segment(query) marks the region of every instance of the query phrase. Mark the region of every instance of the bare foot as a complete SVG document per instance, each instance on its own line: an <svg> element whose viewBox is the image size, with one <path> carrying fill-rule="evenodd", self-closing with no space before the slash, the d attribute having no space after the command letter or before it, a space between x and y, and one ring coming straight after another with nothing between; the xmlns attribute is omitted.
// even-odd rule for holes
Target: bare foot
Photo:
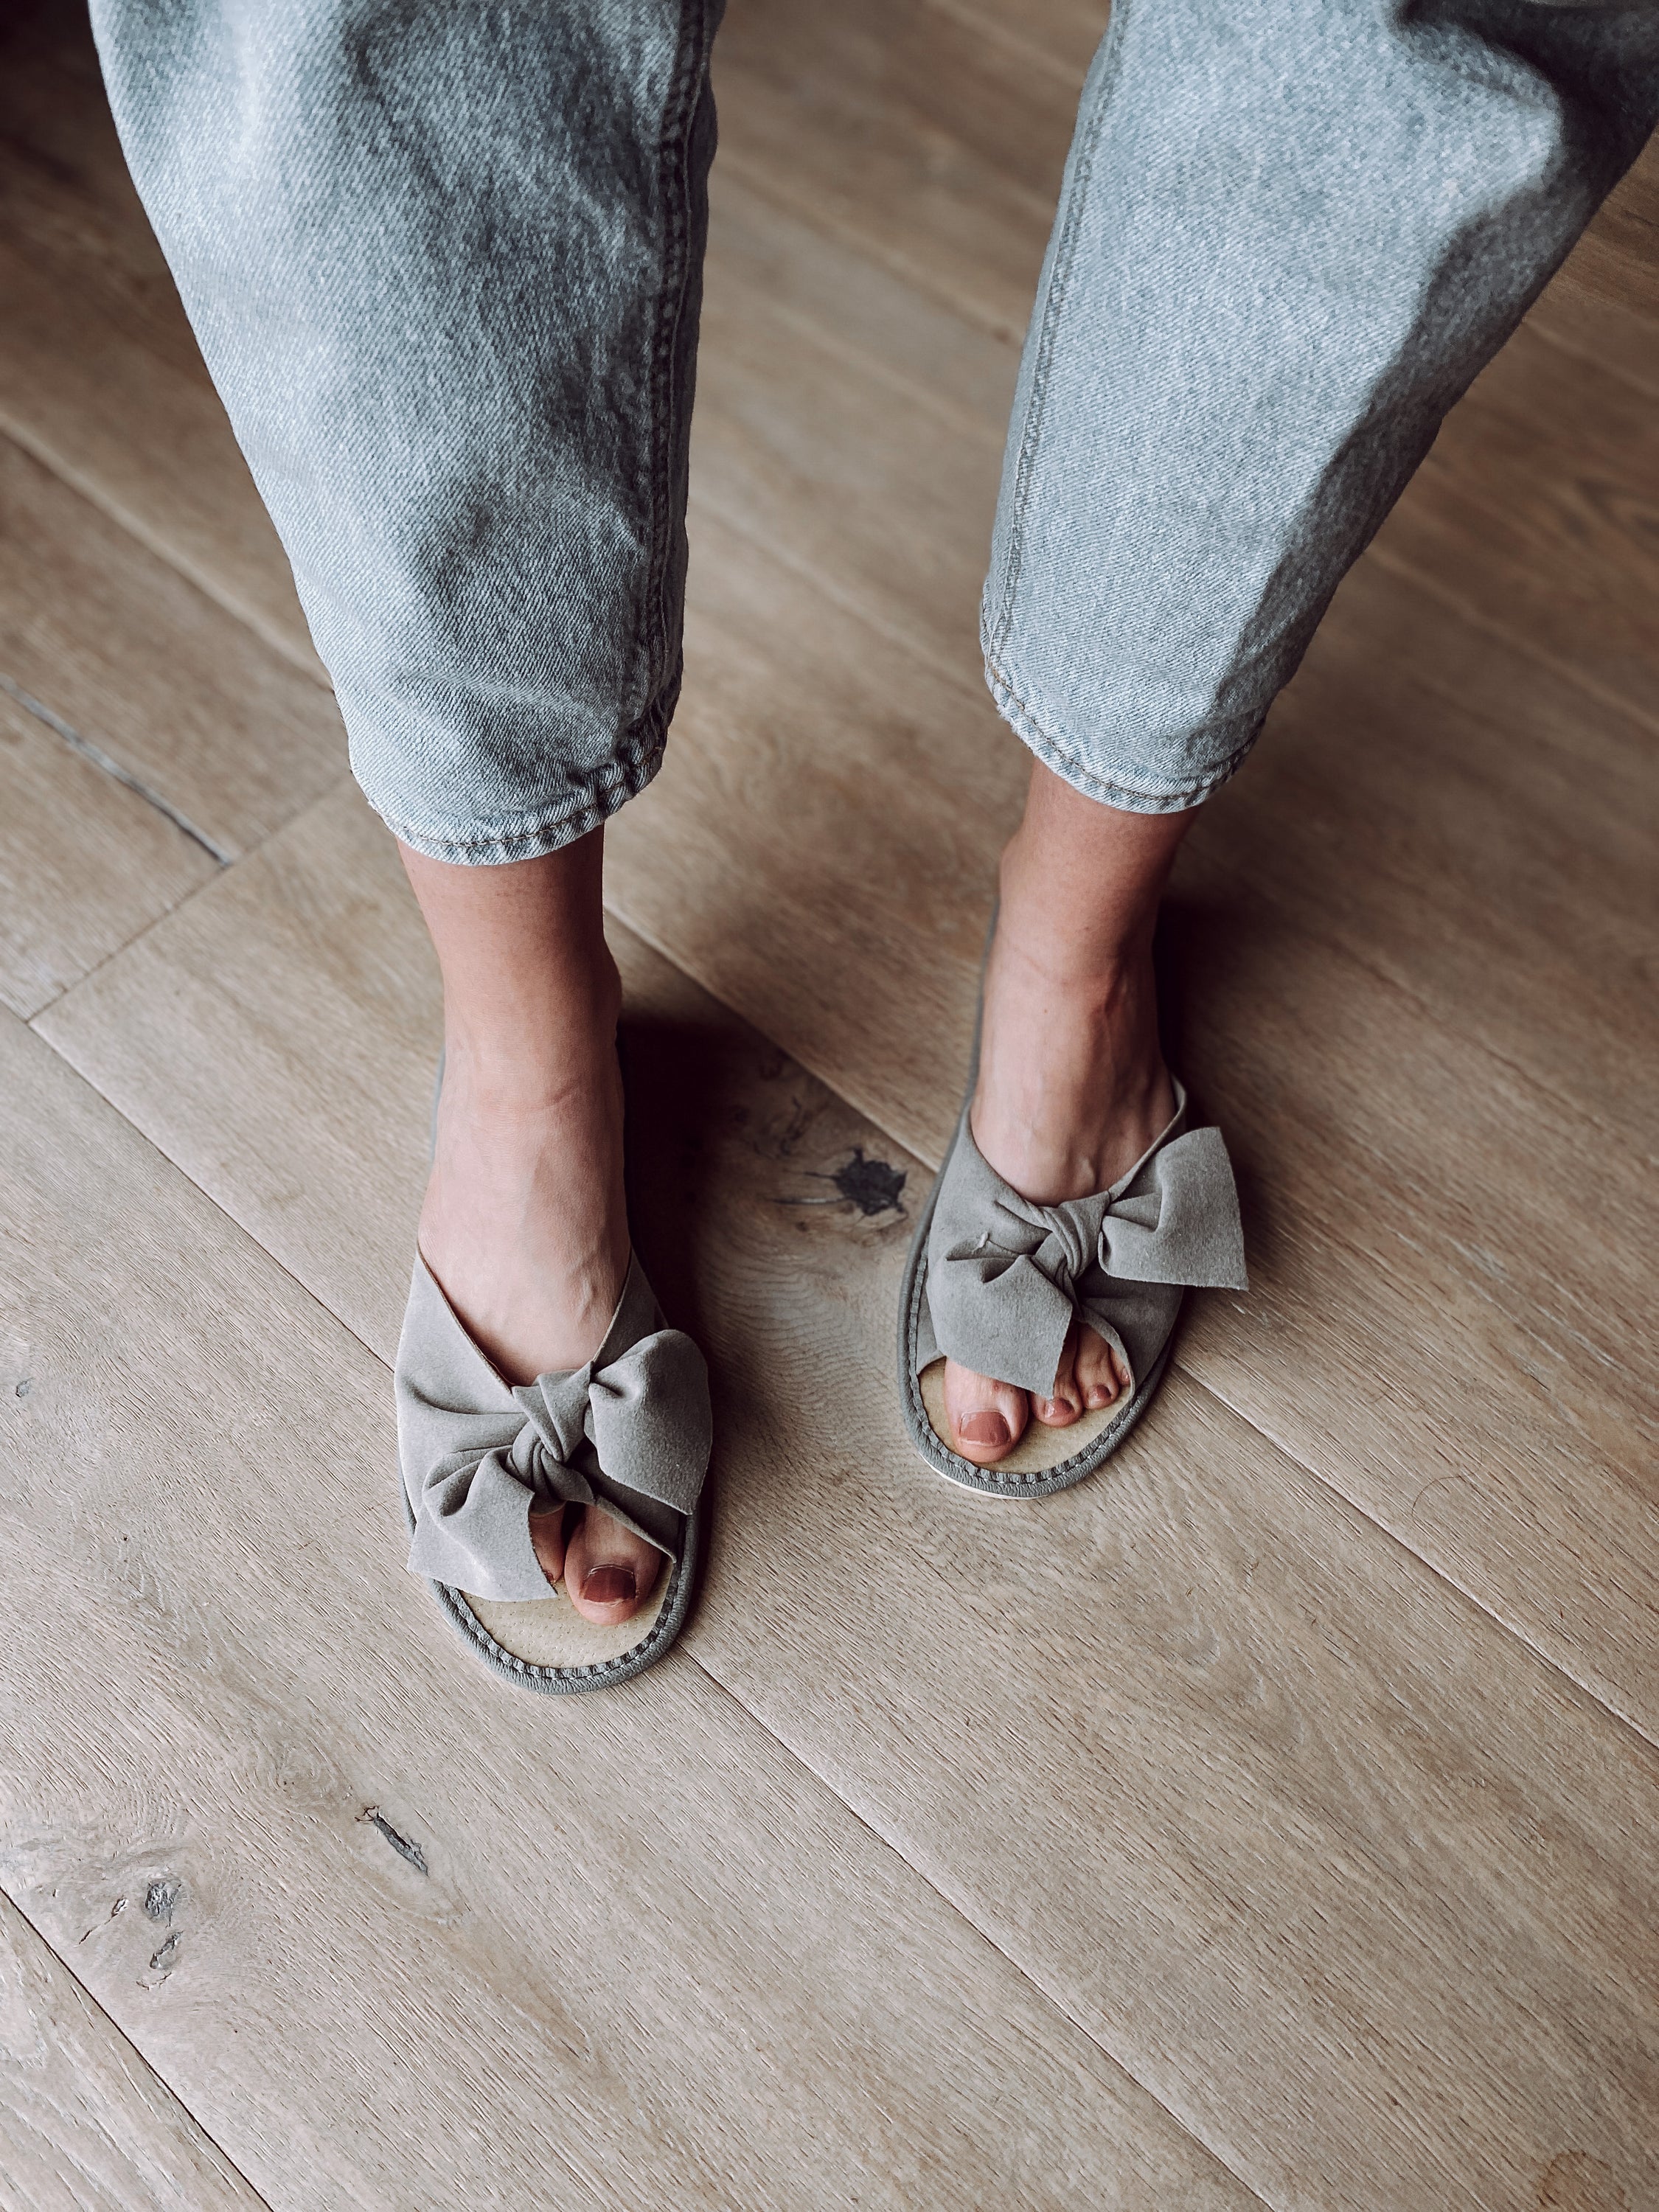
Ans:
<svg viewBox="0 0 1659 2212"><path fill-rule="evenodd" d="M630 1255L623 1179L623 1092L614 1042L621 985L594 913L589 928L546 930L547 876L574 848L544 862L494 869L457 869L405 852L406 863L445 966L447 1005L446 1060L434 1159L417 1232L422 1255L465 1327L505 1378L516 1385L582 1364L599 1349L622 1293ZM531 1537L549 1583L562 1582L574 1608L605 1626L628 1620L649 1598L663 1570L664 1556L599 1507L532 1511ZM468 929L483 878L508 901L521 891L531 909L526 922L542 925L541 961L538 1001L518 1007L483 1006L483 1018L467 1018L482 994L453 986L468 982ZM496 988L504 918L492 919L488 983ZM453 896L469 902L459 918L445 905ZM509 880L522 870L544 872L515 887Z"/></svg>
<svg viewBox="0 0 1659 2212"><path fill-rule="evenodd" d="M1037 764L1025 819L1003 858L998 927L986 975L980 1073L970 1111L971 1133L988 1164L1024 1197L1048 1204L1101 1192L1124 1174L1157 1139L1175 1112L1174 1089L1159 1047L1151 945L1158 900L1188 816L1130 816L1083 797ZM947 1360L943 1392L955 1449L975 1465L992 1466L1012 1450L1030 1419L1060 1428L1117 1401L1133 1378L1095 1330L1073 1322L1050 1394L1031 1394Z"/></svg>

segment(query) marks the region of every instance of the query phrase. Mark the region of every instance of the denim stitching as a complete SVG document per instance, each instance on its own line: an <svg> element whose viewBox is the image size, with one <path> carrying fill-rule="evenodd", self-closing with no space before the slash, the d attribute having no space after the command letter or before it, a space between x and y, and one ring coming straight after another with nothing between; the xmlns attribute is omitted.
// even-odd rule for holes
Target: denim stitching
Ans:
<svg viewBox="0 0 1659 2212"><path fill-rule="evenodd" d="M1199 736L1248 724L1248 735L1218 766L1190 783L1162 788L1115 781L1084 764L1074 738L1057 736L1000 672L988 661L984 673L999 711L1029 749L1074 787L1128 811L1175 811L1200 802L1232 777L1254 747L1266 714L1198 725L1190 734Z"/></svg>
<svg viewBox="0 0 1659 2212"><path fill-rule="evenodd" d="M1123 33L1131 0L1114 0L1105 38L1107 47L1098 90L1087 118L1079 117L1077 134L1079 151L1049 280L1034 361L1030 396L1015 465L1001 608L985 635L984 647L988 655L1000 650L1012 625L1014 604L1024 548L1024 520L1036 449L1041 434L1051 365L1094 161L1103 131L1105 108L1121 70Z"/></svg>
<svg viewBox="0 0 1659 2212"><path fill-rule="evenodd" d="M541 856L568 845L607 820L647 786L659 769L666 746L665 717L663 726L655 729L651 741L614 760L602 775L599 789L572 790L567 798L586 801L574 812L561 810L556 805L539 810L523 828L503 828L463 839L421 829L397 818L367 796L394 836L428 857L465 863L483 856L507 860Z"/></svg>
<svg viewBox="0 0 1659 2212"><path fill-rule="evenodd" d="M644 647L647 670L665 671L669 657L678 659L669 588L675 520L674 468L681 423L676 375L679 335L690 273L688 251L693 221L694 182L690 173L692 138L709 49L707 0L684 0L680 10L679 44L663 109L659 179L664 228L662 289L653 343L650 381L653 434L650 452L651 550L644 595ZM665 688L678 693L677 670Z"/></svg>

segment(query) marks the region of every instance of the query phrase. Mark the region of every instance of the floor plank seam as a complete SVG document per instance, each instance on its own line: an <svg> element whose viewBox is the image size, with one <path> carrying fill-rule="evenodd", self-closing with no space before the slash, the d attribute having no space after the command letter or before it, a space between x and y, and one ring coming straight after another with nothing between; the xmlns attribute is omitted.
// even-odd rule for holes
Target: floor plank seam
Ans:
<svg viewBox="0 0 1659 2212"><path fill-rule="evenodd" d="M152 534L139 518L122 502L110 499L97 479L83 477L65 458L11 414L0 411L0 437L3 437L195 589L211 604L247 629L278 657L331 696L332 685L313 651L304 650L284 629L264 620L254 609L225 592L212 573L198 568L168 538Z"/></svg>
<svg viewBox="0 0 1659 2212"><path fill-rule="evenodd" d="M198 1180L143 1123L126 1112L54 1039L29 1024L25 1024L37 1041L49 1049L145 1144L210 1206L265 1260L297 1288L316 1310L357 1344L391 1376L391 1367L382 1353L276 1254L266 1246L251 1227Z"/></svg>
<svg viewBox="0 0 1659 2212"><path fill-rule="evenodd" d="M1195 1387L1261 1436L1282 1457L1417 1564L1502 1634L1512 1638L1540 1663L1632 1734L1648 1750L1659 1751L1659 1743L1632 1717L1478 1596L1362 1506L1355 1499L1194 1370L1182 1358L1178 1347L1170 1363ZM799 1051L768 1036L766 1040L796 1060L838 1102L937 1174L938 1165L906 1137L811 1065ZM653 932L614 902L606 901L607 909L673 966L763 1037L767 1035L742 1008L730 1006L712 981L685 964ZM1409 994L1387 977L1382 979L1415 1005Z"/></svg>
<svg viewBox="0 0 1659 2212"><path fill-rule="evenodd" d="M823 1773L705 1661L690 1650L684 1655L717 1692L756 1725L781 1752L830 1792L838 1805L883 1849L889 1851L956 1917L1026 1983L1064 2020L1083 2035L1115 2070L1151 2099L1180 2132L1194 2142L1261 2203L1268 2203L1224 2158L1081 2021L1060 1997L1000 1943L969 1910L857 1805L848 1799L828 1775ZM391 1366L383 1355L264 1243L246 1224L210 1192L138 1122L134 1121L61 1051L58 1056L159 1155L211 1206L275 1268L332 1323L362 1348L390 1379ZM186 2101L148 2057L147 2054L112 2021L110 2025L137 2053L242 2179L240 2170L204 2126ZM36 1932L71 1974L70 1963L37 1928ZM16 1899L11 1899L21 1913L24 1909ZM88 1991L88 2002L98 2002Z"/></svg>
<svg viewBox="0 0 1659 2212"><path fill-rule="evenodd" d="M288 821L270 826L257 841L221 862L221 872L205 879L153 917L122 943L112 947L82 974L22 1019L46 1043L53 1042L35 1026L42 1017L62 1006L64 1000L95 979L109 963L143 942L157 928L184 912L196 898L223 881L225 874L263 852L267 844L289 825ZM322 804L344 786L355 782L348 769L298 811L307 812L311 805ZM67 1061L67 1055L53 1046Z"/></svg>
<svg viewBox="0 0 1659 2212"><path fill-rule="evenodd" d="M0 672L0 689L36 721L51 730L81 758L145 802L224 868L236 857L204 832L178 807L3 672Z"/></svg>
<svg viewBox="0 0 1659 2212"><path fill-rule="evenodd" d="M144 2070L158 2082L256 2203L266 2208L266 2212L277 2212L204 2124L173 2081L107 2011L75 1971L73 1965L30 1917L21 1899L0 1885L0 1892L39 1941L62 1967L82 1998L117 2041L129 2081L132 2080L126 2053L137 2057ZM142 2084L133 2081L134 2087L142 2093Z"/></svg>
<svg viewBox="0 0 1659 2212"><path fill-rule="evenodd" d="M1100 2053L1115 2070L1151 2099L1185 2137L1194 2143L1259 2203L1279 2212L1204 2136L1192 2122L1170 2104L1038 1974L1004 1946L956 1894L843 1790L833 1778L787 1739L701 1656L689 1655L711 1684L739 1707L787 1755L811 1774L878 1844L896 1856L948 1909Z"/></svg>
<svg viewBox="0 0 1659 2212"><path fill-rule="evenodd" d="M1254 1430L1277 1454L1327 1492L1346 1513L1404 1553L1467 1607L1520 1644L1540 1666L1570 1686L1575 1697L1588 1701L1599 1712L1630 1731L1645 1752L1659 1759L1659 1741L1639 1722L1554 1656L1540 1648L1522 1626L1504 1618L1448 1571L1427 1558L1304 1459L1294 1447L1265 1426L1224 1391L1188 1368L1176 1353L1170 1363L1197 1389Z"/></svg>

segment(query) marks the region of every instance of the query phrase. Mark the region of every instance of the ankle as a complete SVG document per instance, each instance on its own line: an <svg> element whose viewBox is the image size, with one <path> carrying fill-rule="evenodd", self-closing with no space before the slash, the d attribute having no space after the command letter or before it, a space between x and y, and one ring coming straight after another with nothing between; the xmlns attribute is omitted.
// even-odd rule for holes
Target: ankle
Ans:
<svg viewBox="0 0 1659 2212"><path fill-rule="evenodd" d="M620 977L607 953L604 969L562 988L519 994L511 1007L470 1012L447 1009L444 1100L460 1106L470 1115L518 1119L560 1109L598 1094L607 1102L614 1089L620 1104L620 1079L616 1054L616 1033L621 1003Z"/></svg>
<svg viewBox="0 0 1659 2212"><path fill-rule="evenodd" d="M989 1164L1026 1198L1043 1204L1082 1196L1108 1188L1160 1133L1173 1109L1174 1091L1160 1046L1149 934L1107 951L1005 930L1000 921L986 981L980 1073L969 1116L974 1138Z"/></svg>
<svg viewBox="0 0 1659 2212"><path fill-rule="evenodd" d="M999 904L995 945L1046 984L1074 997L1084 993L1105 1003L1132 991L1139 979L1149 975L1158 904L1156 896L1134 904L1104 897L1097 902L1077 896L1075 888L1060 885L1044 867L1042 858L1021 842L1030 833L1021 832L1005 850L999 872Z"/></svg>

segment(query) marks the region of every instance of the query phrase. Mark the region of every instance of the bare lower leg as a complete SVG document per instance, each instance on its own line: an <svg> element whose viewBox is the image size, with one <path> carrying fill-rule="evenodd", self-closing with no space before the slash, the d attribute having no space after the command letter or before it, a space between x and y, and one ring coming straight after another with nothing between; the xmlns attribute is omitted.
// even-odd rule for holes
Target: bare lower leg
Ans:
<svg viewBox="0 0 1659 2212"><path fill-rule="evenodd" d="M614 1045L620 983L603 934L601 830L550 856L499 866L458 866L400 848L439 959L445 990L446 1063L433 1168L418 1228L421 1253L467 1328L510 1382L579 1365L598 1351L622 1291L630 1255L623 1184L622 1091ZM660 1557L595 1508L570 1544L585 1580L571 1598L593 1619L620 1621L638 1608L660 1570ZM538 1554L552 1580L565 1571L562 1516L532 1516Z"/></svg>
<svg viewBox="0 0 1659 2212"><path fill-rule="evenodd" d="M1024 819L1002 856L998 927L987 970L981 1066L969 1120L975 1139L989 1164L1023 1195L1047 1204L1103 1190L1130 1168L1169 1122L1175 1097L1159 1043L1151 949L1159 901L1193 812L1153 815L1123 812L1083 796L1040 763L1034 763ZM1110 1404L1127 1383L1101 1339L1085 1329L1068 1347L1051 1398L1032 1401L1023 1392L947 1362L945 1393L957 1447L969 1459L989 1465L1012 1448L1031 1413L1049 1425L1067 1425L1088 1408Z"/></svg>

